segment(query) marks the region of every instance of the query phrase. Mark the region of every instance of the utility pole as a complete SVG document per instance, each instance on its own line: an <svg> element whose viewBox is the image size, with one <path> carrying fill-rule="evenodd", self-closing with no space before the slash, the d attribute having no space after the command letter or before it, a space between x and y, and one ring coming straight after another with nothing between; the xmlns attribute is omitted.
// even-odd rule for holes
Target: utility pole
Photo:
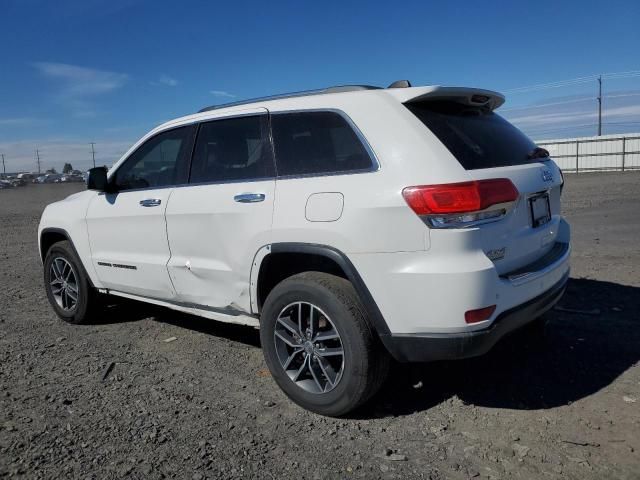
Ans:
<svg viewBox="0 0 640 480"><path fill-rule="evenodd" d="M6 177L6 172L5 159L5 155L3 154L1 154L2 158L3 169L4 177Z"/></svg>
<svg viewBox="0 0 640 480"><path fill-rule="evenodd" d="M598 136L602 136L602 77L601 74L598 78L599 89L598 98L597 96L598 104Z"/></svg>
<svg viewBox="0 0 640 480"><path fill-rule="evenodd" d="M94 168L96 167L95 160L95 152L94 148L95 142L90 142L92 153L93 166Z"/></svg>
<svg viewBox="0 0 640 480"><path fill-rule="evenodd" d="M36 155L38 168L38 172L40 175L41 171L41 166L39 154L39 150L37 149L36 149Z"/></svg>

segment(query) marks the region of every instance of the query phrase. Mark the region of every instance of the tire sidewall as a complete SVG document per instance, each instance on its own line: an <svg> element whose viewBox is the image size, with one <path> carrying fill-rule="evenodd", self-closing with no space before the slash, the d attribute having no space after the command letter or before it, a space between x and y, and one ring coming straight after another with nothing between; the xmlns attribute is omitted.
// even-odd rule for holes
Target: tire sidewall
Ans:
<svg viewBox="0 0 640 480"><path fill-rule="evenodd" d="M351 409L352 398L360 397L366 384L368 360L367 350L361 335L355 325L353 316L335 294L321 284L309 281L298 280L294 282L286 281L275 287L267 299L261 317L261 342L266 362L277 384L292 400L307 409L323 414L335 415ZM276 351L274 337L275 324L280 313L286 306L300 301L314 304L328 316L339 333L344 351L344 370L339 383L334 389L326 393L316 394L304 390L292 381L281 366Z"/></svg>
<svg viewBox="0 0 640 480"><path fill-rule="evenodd" d="M57 315L66 322L73 323L80 323L84 318L87 311L89 299L89 286L83 269L67 242L60 242L52 246L47 253L44 264L44 276L45 288L48 299ZM63 310L57 303L52 293L50 284L51 280L50 272L52 263L55 258L63 258L70 263L76 276L78 288L78 300L75 308L70 311Z"/></svg>

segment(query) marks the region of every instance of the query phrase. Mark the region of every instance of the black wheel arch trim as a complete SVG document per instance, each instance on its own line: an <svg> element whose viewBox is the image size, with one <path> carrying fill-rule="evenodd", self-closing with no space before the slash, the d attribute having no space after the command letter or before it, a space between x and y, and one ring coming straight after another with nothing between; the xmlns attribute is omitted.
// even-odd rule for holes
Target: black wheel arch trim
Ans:
<svg viewBox="0 0 640 480"><path fill-rule="evenodd" d="M39 247L41 260L44 266L44 264L48 250L43 252L42 245L42 240L46 233L55 233L64 236L66 240L70 243L72 249L82 269L83 273L87 279L91 287L95 289L95 287L91 278L87 271L82 259L78 252L72 239L68 232L64 229L56 227L48 227L43 229L40 233L39 238Z"/></svg>
<svg viewBox="0 0 640 480"><path fill-rule="evenodd" d="M378 335L381 339L391 334L388 326L372 295L354 265L344 253L333 247L320 244L289 242L271 244L271 253L302 253L323 256L335 262L344 272L350 282L351 282L360 298L369 316Z"/></svg>

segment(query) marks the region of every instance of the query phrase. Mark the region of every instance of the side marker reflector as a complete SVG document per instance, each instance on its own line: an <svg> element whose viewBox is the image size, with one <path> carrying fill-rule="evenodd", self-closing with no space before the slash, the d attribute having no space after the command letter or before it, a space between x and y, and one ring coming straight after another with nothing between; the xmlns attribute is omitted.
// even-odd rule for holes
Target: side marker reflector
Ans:
<svg viewBox="0 0 640 480"><path fill-rule="evenodd" d="M465 313L465 319L466 323L471 324L480 322L489 319L496 309L496 305L491 305L493 306L485 307L480 309L470 310Z"/></svg>

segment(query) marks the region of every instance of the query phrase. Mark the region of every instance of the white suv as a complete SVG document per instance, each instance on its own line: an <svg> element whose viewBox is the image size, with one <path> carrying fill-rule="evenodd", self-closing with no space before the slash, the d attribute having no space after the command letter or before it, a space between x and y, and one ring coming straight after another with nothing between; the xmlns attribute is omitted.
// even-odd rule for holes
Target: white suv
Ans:
<svg viewBox="0 0 640 480"><path fill-rule="evenodd" d="M343 415L369 399L383 383L391 358L407 362L462 358L484 354L504 335L537 319L560 299L569 275L569 227L559 213L563 176L548 154L495 112L505 97L487 90L435 86L414 88L402 80L385 89L365 86L336 87L214 107L165 123L144 136L109 171L99 168L91 170L87 190L45 208L38 232L47 295L56 313L67 322L80 323L92 315L104 294L139 300L208 318L259 327L266 362L276 382L292 400L308 409L326 415Z"/></svg>

